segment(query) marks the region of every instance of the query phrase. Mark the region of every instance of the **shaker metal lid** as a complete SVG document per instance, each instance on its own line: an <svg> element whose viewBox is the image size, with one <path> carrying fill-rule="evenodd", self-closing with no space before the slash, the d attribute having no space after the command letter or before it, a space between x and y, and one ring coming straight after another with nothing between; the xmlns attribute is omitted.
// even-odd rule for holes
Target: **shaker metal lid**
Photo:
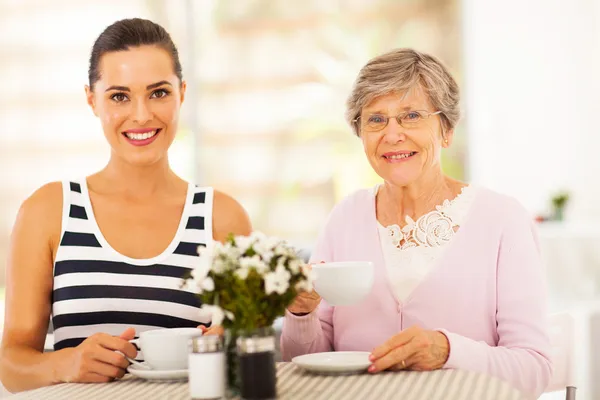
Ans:
<svg viewBox="0 0 600 400"><path fill-rule="evenodd" d="M266 352L275 350L275 339L273 336L261 337L256 336L252 337L237 337L237 348L239 352L243 354L254 353Z"/></svg>
<svg viewBox="0 0 600 400"><path fill-rule="evenodd" d="M192 353L202 353L222 351L223 347L223 340L221 336L217 335L207 335L203 336L194 337L190 339L190 349Z"/></svg>

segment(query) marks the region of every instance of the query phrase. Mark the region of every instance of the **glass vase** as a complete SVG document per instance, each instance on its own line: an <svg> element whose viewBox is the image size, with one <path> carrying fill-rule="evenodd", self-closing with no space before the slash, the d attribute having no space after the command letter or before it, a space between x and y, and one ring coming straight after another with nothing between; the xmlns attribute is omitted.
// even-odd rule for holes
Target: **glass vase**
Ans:
<svg viewBox="0 0 600 400"><path fill-rule="evenodd" d="M235 399L241 395L239 372L239 363L237 351L237 339L239 335L239 331L235 329L227 329L224 336L226 359L226 374L227 386L226 395L227 399Z"/></svg>

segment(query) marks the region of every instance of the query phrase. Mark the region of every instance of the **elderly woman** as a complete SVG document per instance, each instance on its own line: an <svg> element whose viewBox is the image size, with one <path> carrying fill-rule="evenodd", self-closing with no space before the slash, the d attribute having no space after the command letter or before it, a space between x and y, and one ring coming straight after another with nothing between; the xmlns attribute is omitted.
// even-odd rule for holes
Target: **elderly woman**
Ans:
<svg viewBox="0 0 600 400"><path fill-rule="evenodd" d="M351 194L332 211L318 241L310 262L369 260L375 264L374 286L368 297L356 305L335 307L329 305L314 292L301 294L289 308L285 318L281 343L284 360L306 353L333 351L372 351L370 373L391 369L427 370L457 368L482 372L505 380L534 397L543 392L551 377L550 346L545 323L545 284L535 231L528 212L512 198L444 176L441 166L441 151L452 144L454 130L459 118L459 88L445 66L432 56L408 49L398 49L373 59L360 71L347 105L347 120L362 143L370 165L383 180L383 184Z"/></svg>

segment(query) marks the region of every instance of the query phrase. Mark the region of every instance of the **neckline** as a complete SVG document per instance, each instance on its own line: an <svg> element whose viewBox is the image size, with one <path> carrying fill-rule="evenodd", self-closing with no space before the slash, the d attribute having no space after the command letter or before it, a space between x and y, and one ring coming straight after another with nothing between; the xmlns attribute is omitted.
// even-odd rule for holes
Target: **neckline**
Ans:
<svg viewBox="0 0 600 400"><path fill-rule="evenodd" d="M187 225L188 216L194 193L194 185L189 182L184 206L177 230L172 240L162 253L156 256L149 258L133 258L125 255L113 248L104 236L97 222L91 202L87 182L87 178L83 178L81 181L82 194L85 208L92 226L94 234L104 249L112 253L119 260L133 265L146 266L156 264L163 260L173 253L173 252L179 244Z"/></svg>
<svg viewBox="0 0 600 400"><path fill-rule="evenodd" d="M470 223L476 213L476 208L478 205L478 198L482 195L480 190L475 191L472 202L462 224L460 229L456 232L452 241L445 246L442 247L444 256L440 256L435 262L434 266L428 271L425 278L407 295L405 299L401 302L396 295L395 290L390 277L390 273L387 267L386 256L382 244L382 237L381 239L382 230L378 229L377 224L386 229L388 229L382 226L377 219L376 210L376 196L379 184L374 189L370 191L371 197L370 201L371 203L370 212L372 212L372 217L375 221L375 232L377 240L377 253L382 266L387 288L390 294L396 303L405 305L411 302L417 291L429 280L431 275L437 270L444 267L444 259L456 249L460 249L460 245L464 235L469 235ZM472 183L467 186L476 188Z"/></svg>
<svg viewBox="0 0 600 400"><path fill-rule="evenodd" d="M470 192L473 192L475 188L472 184L467 184L461 188L460 192L452 199L446 199L440 204L436 205L433 209L414 220L410 216L405 216L405 224L401 226L398 224L393 224L385 226L377 219L377 195L382 184L378 184L374 187L373 194L375 201L375 212L377 225L385 229L389 229L393 227L397 227L401 230L410 223L414 226L418 224L421 219L424 218L434 212L439 212L446 215L449 209L450 210L458 204L458 201ZM409 222L409 218L411 222Z"/></svg>

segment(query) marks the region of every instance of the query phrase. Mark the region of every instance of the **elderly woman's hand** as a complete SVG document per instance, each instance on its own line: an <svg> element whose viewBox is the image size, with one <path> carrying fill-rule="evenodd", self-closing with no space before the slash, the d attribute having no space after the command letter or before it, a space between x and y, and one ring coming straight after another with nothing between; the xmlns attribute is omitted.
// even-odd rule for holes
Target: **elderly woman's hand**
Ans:
<svg viewBox="0 0 600 400"><path fill-rule="evenodd" d="M321 298L317 292L313 291L309 293L305 292L301 292L296 298L292 304L288 307L288 311L294 314L299 315L309 314L317 308L321 300Z"/></svg>
<svg viewBox="0 0 600 400"><path fill-rule="evenodd" d="M296 315L302 315L309 314L317 308L321 301L321 296L314 290L310 292L300 292L292 304L288 307L288 311ZM306 267L312 269L312 267L309 263Z"/></svg>
<svg viewBox="0 0 600 400"><path fill-rule="evenodd" d="M369 368L369 372L373 373L389 369L394 370L407 369L421 371L428 371L442 368L448 359L450 348L447 337L441 332L425 330L417 326L413 326L401 332L390 339L384 344L374 349L370 357L372 364Z"/></svg>

